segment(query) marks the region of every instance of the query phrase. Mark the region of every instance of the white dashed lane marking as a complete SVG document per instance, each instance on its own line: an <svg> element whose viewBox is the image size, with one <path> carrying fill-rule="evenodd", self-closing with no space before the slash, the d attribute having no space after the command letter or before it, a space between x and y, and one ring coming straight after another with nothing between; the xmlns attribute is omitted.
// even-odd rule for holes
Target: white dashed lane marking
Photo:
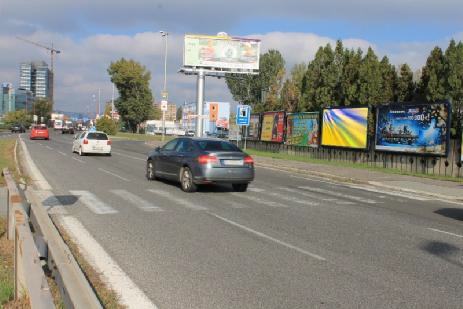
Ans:
<svg viewBox="0 0 463 309"><path fill-rule="evenodd" d="M80 201L89 209L96 214L104 215L105 214L113 214L118 213L118 211L108 205L104 202L99 199L96 195L88 191L78 190L70 190L72 191L68 191L73 195L77 196L79 200Z"/></svg>

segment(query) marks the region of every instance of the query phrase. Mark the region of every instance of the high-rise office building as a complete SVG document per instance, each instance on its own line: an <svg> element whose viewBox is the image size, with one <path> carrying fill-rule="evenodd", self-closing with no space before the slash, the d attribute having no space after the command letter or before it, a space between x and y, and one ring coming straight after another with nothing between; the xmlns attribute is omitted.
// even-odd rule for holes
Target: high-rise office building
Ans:
<svg viewBox="0 0 463 309"><path fill-rule="evenodd" d="M33 112L34 105L33 105L35 100L32 92L28 90L19 88L21 89L17 89L15 97L15 109L16 111L21 110L25 110L28 112Z"/></svg>
<svg viewBox="0 0 463 309"><path fill-rule="evenodd" d="M32 91L34 97L39 98L49 98L53 101L53 76L52 72L48 68L47 63L43 61L34 61L36 62L20 63L20 77L19 88L22 89Z"/></svg>
<svg viewBox="0 0 463 309"><path fill-rule="evenodd" d="M12 84L10 83L2 83L0 89L0 116L2 116L7 113L10 112L15 111L15 92Z"/></svg>

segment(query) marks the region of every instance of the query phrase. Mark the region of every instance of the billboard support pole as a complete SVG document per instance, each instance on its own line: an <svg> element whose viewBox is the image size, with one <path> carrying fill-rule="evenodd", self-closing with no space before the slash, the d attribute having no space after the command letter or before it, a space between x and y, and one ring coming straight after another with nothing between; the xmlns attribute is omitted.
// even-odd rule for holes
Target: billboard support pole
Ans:
<svg viewBox="0 0 463 309"><path fill-rule="evenodd" d="M197 78L197 106L196 110L197 114L196 123L196 137L201 137L202 135L203 127L203 121L202 116L203 112L204 92L205 77L205 73L203 69L199 69L198 71Z"/></svg>
<svg viewBox="0 0 463 309"><path fill-rule="evenodd" d="M245 126L244 139L244 150L246 150L247 144L247 138L248 130L248 126Z"/></svg>

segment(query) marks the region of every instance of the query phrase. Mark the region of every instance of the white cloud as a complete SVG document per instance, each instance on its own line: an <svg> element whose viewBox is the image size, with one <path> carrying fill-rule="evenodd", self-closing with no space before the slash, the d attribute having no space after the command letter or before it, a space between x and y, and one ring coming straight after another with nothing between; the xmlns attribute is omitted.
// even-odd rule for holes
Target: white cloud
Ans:
<svg viewBox="0 0 463 309"><path fill-rule="evenodd" d="M151 88L155 97L159 98L164 76L164 41L158 32L145 32L132 35L114 35L106 34L94 35L77 40L61 34L39 31L26 38L46 44L53 41L55 47L63 51L56 58L55 66L56 76L56 108L64 110L85 112L94 105L92 95L97 93L100 87L103 102L110 100L112 92L112 86L106 70L111 62L123 57L134 59L144 65L152 74ZM288 72L294 64L312 60L318 48L327 44L335 45L335 39L310 33L296 33L273 32L249 36L262 39L262 52L272 49L278 49L286 61ZM344 47L366 49L371 45L380 56L387 55L393 64L409 63L415 69L421 68L433 46L438 45L444 48L448 45L448 37L436 42L418 42L383 45L378 46L368 41L356 38L343 39ZM0 81L12 82L16 87L19 79L19 62L40 59L49 63L49 53L45 50L19 40L12 36L0 35ZM196 80L194 76L186 76L176 73L182 64L183 34L171 33L168 37L168 82L169 98L178 104L196 100ZM206 78L206 100L231 101L232 97L223 79ZM461 33L453 37L463 37Z"/></svg>

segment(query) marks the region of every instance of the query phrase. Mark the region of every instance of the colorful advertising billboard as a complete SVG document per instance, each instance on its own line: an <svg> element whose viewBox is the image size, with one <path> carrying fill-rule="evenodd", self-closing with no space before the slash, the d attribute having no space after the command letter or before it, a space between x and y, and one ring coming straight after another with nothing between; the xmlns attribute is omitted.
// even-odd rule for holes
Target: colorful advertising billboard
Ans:
<svg viewBox="0 0 463 309"><path fill-rule="evenodd" d="M192 35L185 35L184 40L184 61L183 63L185 67L196 67L222 69L230 71L259 71L260 44L260 40L222 36Z"/></svg>
<svg viewBox="0 0 463 309"><path fill-rule="evenodd" d="M286 144L292 145L318 147L319 141L319 112L314 112L312 113L298 113L288 114L286 120Z"/></svg>
<svg viewBox="0 0 463 309"><path fill-rule="evenodd" d="M448 104L443 103L439 104L420 104L380 106L377 111L377 120L375 149L381 151L402 152L424 154L429 154L443 156L447 155L447 146L449 138L449 108Z"/></svg>
<svg viewBox="0 0 463 309"><path fill-rule="evenodd" d="M250 123L247 129L247 134L246 138L249 140L259 140L260 129L261 127L261 115L259 114L251 114L250 119Z"/></svg>
<svg viewBox="0 0 463 309"><path fill-rule="evenodd" d="M367 142L368 116L369 107L361 107L359 108L340 108L324 109L323 112L322 137L322 145L325 146L341 147L359 149L366 149L368 145Z"/></svg>
<svg viewBox="0 0 463 309"><path fill-rule="evenodd" d="M262 120L261 141L266 141L282 143L284 135L284 130L285 112L265 112L263 115Z"/></svg>

